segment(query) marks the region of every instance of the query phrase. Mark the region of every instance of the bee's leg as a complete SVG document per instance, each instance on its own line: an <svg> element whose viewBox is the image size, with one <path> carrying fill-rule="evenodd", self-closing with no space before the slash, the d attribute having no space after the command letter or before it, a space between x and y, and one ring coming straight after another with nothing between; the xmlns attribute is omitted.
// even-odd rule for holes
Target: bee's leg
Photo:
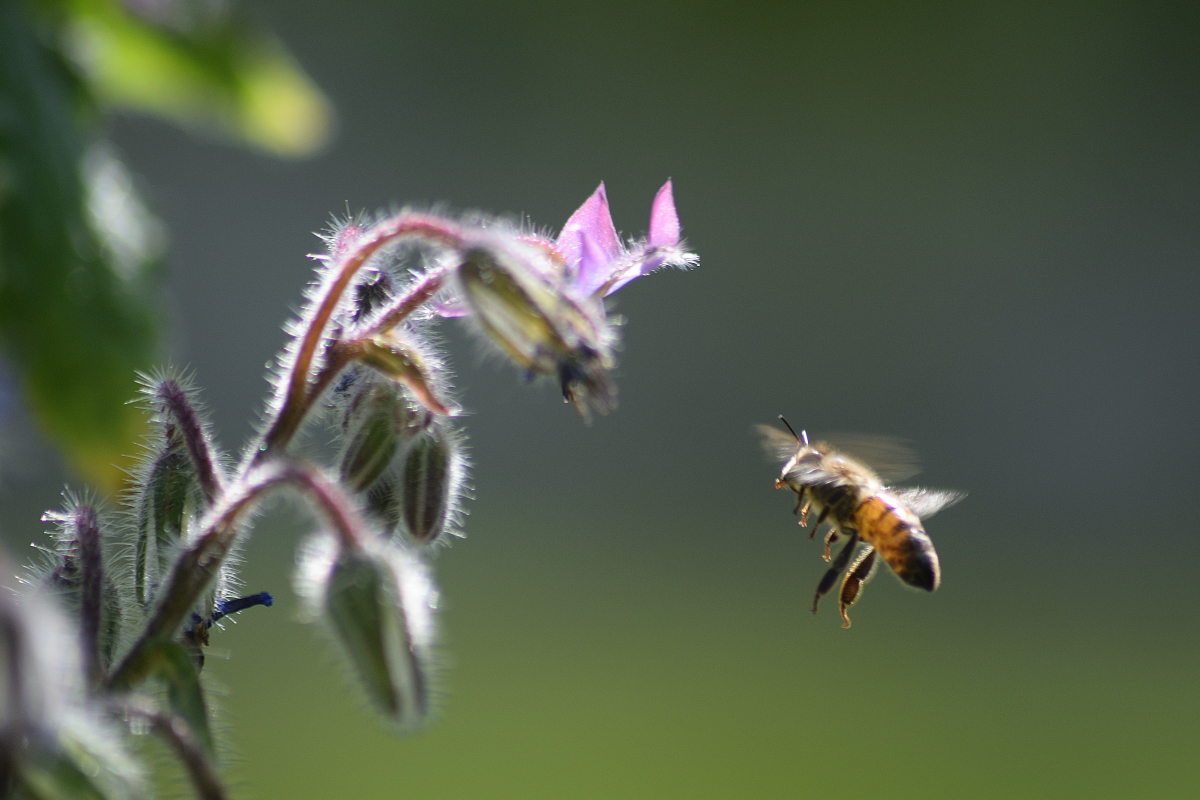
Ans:
<svg viewBox="0 0 1200 800"><path fill-rule="evenodd" d="M863 586L873 570L876 560L876 551L869 545L857 558L843 580L839 598L839 608L843 621L843 628L849 628L851 624L847 611L857 601Z"/></svg>
<svg viewBox="0 0 1200 800"><path fill-rule="evenodd" d="M799 525L802 527L807 527L807 523L808 515L811 504L811 499L806 497L807 491L807 487L802 487L797 493L797 500L793 513L800 515Z"/></svg>
<svg viewBox="0 0 1200 800"><path fill-rule="evenodd" d="M795 506L793 510L794 515L800 513L801 507L804 502L805 498L806 487L803 487L796 491L797 497Z"/></svg>
<svg viewBox="0 0 1200 800"><path fill-rule="evenodd" d="M838 539L839 532L836 526L830 529L824 540L824 547L823 560L829 563L831 556L831 545L835 543Z"/></svg>
<svg viewBox="0 0 1200 800"><path fill-rule="evenodd" d="M830 506L825 506L820 512L814 525L810 532L810 541L814 538L816 533L824 522L830 511Z"/></svg>
<svg viewBox="0 0 1200 800"><path fill-rule="evenodd" d="M814 599L813 612L816 613L820 599L830 591L838 576L847 566L859 542L858 531L853 531L847 542L839 552L832 564L823 576L818 585Z"/></svg>

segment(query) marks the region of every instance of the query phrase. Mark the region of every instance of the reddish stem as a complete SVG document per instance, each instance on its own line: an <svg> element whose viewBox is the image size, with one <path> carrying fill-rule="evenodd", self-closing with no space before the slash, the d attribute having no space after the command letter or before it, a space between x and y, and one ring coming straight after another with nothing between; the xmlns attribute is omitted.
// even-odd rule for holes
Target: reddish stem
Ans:
<svg viewBox="0 0 1200 800"><path fill-rule="evenodd" d="M287 393L281 408L251 462L252 466L261 463L270 455L286 446L299 427L317 397L309 389L311 370L325 331L344 293L364 264L384 246L406 237L418 237L430 243L455 248L462 247L462 238L455 225L432 216L406 213L382 222L373 229L368 239L343 260L308 324L287 378ZM430 298L440 287L445 275L444 271L434 271L413 287L403 300L380 318L391 321L392 327Z"/></svg>
<svg viewBox="0 0 1200 800"><path fill-rule="evenodd" d="M240 491L203 525L203 533L178 559L162 594L163 600L138 640L108 681L108 687L119 689L131 687L143 678L146 664L142 654L146 646L158 639L171 637L184 621L216 574L221 564L236 542L241 517L270 490L281 485L292 484L303 491L321 510L344 547L355 548L360 546L359 532L365 526L352 502L339 487L314 467L285 463L273 464L258 471L239 486Z"/></svg>

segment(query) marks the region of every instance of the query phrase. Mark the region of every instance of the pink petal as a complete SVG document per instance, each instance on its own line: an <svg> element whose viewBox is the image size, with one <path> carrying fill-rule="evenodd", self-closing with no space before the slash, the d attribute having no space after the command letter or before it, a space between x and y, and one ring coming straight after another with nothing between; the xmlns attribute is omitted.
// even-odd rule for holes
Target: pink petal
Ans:
<svg viewBox="0 0 1200 800"><path fill-rule="evenodd" d="M627 268L622 277L614 282L606 292L606 296L615 292L631 281L643 275L648 274L663 265L664 260L657 248L650 248L649 250L634 254L632 262L626 261Z"/></svg>
<svg viewBox="0 0 1200 800"><path fill-rule="evenodd" d="M609 260L615 259L619 255L621 248L609 209L605 188L603 181L592 195L575 211L564 226L557 241L558 250L566 257L569 266L577 267L587 254L584 242L584 236L589 238L593 247Z"/></svg>
<svg viewBox="0 0 1200 800"><path fill-rule="evenodd" d="M674 247L680 241L681 229L674 201L672 181L669 179L659 190L652 204L648 235L648 244L653 247Z"/></svg>
<svg viewBox="0 0 1200 800"><path fill-rule="evenodd" d="M589 296L607 281L611 274L615 259L607 254L595 240L592 236L584 232L580 239L582 247L582 256L579 260L574 283L583 295Z"/></svg>

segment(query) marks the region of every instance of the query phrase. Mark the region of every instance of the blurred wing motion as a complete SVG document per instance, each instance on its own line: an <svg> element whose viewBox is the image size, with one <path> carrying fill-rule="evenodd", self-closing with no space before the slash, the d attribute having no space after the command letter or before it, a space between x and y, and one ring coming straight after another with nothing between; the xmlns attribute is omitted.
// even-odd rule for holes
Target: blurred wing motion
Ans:
<svg viewBox="0 0 1200 800"><path fill-rule="evenodd" d="M893 494L911 511L918 517L922 519L928 518L940 511L958 503L967 496L965 492L929 489L914 487L889 487L889 491Z"/></svg>
<svg viewBox="0 0 1200 800"><path fill-rule="evenodd" d="M834 433L814 438L825 441L836 449L867 465L885 482L892 483L903 481L920 472L919 459L907 440L896 437L853 433Z"/></svg>
<svg viewBox="0 0 1200 800"><path fill-rule="evenodd" d="M763 438L763 447L769 458L779 461L786 462L795 456L801 445L791 433L776 426L763 424L755 426Z"/></svg>

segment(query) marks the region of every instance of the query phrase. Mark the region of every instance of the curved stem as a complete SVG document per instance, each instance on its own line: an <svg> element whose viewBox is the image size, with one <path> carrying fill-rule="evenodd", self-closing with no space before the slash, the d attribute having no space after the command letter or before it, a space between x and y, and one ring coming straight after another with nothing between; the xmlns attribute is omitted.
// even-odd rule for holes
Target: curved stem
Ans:
<svg viewBox="0 0 1200 800"><path fill-rule="evenodd" d="M338 485L328 479L314 466L280 463L261 468L235 488L233 498L212 512L201 528L203 532L179 557L161 594L163 599L137 641L107 681L108 689L127 689L145 678L146 660L141 657L146 647L156 640L171 637L183 623L213 579L236 542L242 517L270 490L281 485L292 484L303 491L319 508L345 547L360 547L360 532L365 526L353 503Z"/></svg>
<svg viewBox="0 0 1200 800"><path fill-rule="evenodd" d="M189 455L196 470L198 481L207 501L211 505L217 498L221 490L221 479L199 416L184 390L176 380L167 379L162 381L157 390L157 396L181 433Z"/></svg>
<svg viewBox="0 0 1200 800"><path fill-rule="evenodd" d="M324 362L314 378L308 382L303 400L285 413L281 413L275 424L264 439L263 445L256 451L251 466L262 463L274 452L285 447L314 406L318 404L331 383L353 359L354 345L356 341L394 328L435 295L442 287L450 271L448 267L441 267L424 275L390 306L360 329L356 329L344 339L331 343L326 353Z"/></svg>
<svg viewBox="0 0 1200 800"><path fill-rule="evenodd" d="M252 458L250 465L262 463L266 458L284 448L298 429L315 399L309 388L311 370L326 329L343 295L355 276L371 257L387 245L404 238L419 238L432 244L453 248L462 247L463 241L457 226L433 216L404 213L385 221L374 228L366 241L356 247L335 269L334 277L327 284L306 325L294 359L285 378L286 393L282 405ZM445 274L435 272L428 275L409 292L415 302L406 310L397 308L396 324L437 291Z"/></svg>

